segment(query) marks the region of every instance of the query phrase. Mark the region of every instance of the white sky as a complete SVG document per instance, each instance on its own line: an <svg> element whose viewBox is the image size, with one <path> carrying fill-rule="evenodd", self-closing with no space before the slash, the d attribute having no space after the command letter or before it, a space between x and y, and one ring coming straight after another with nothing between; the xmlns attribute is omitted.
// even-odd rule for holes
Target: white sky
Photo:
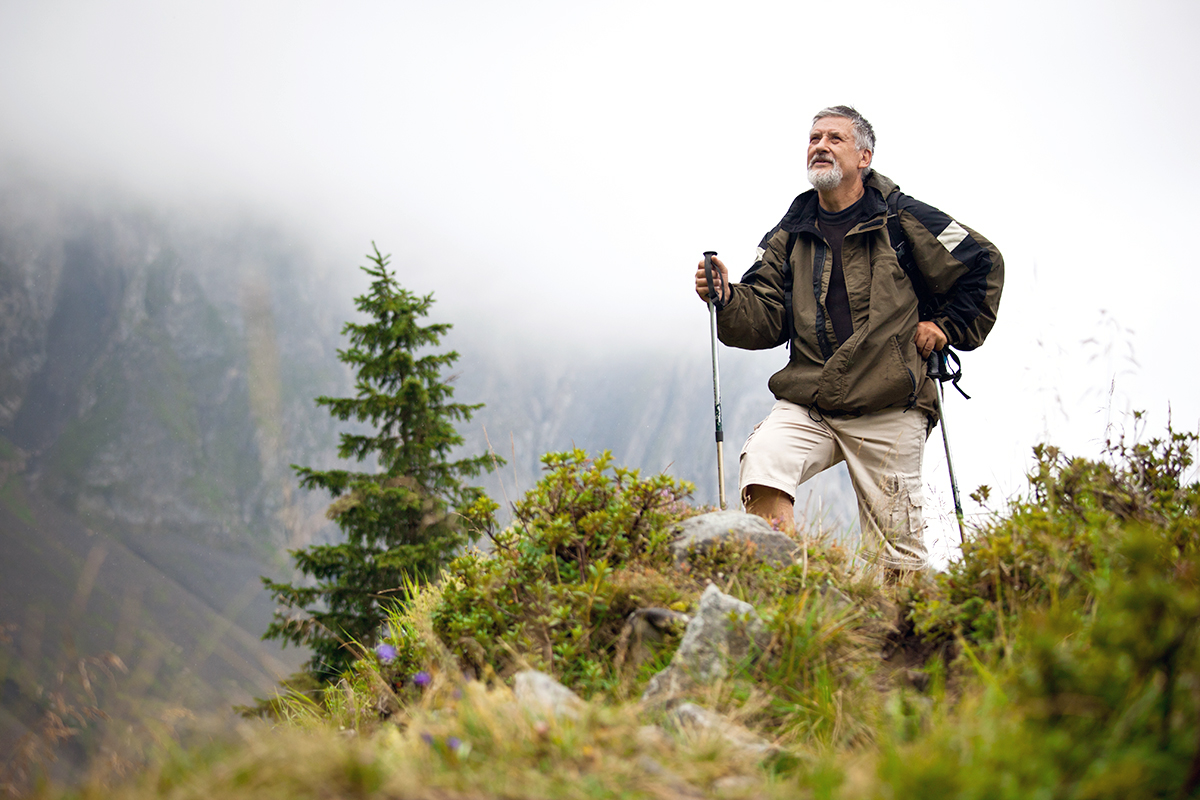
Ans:
<svg viewBox="0 0 1200 800"><path fill-rule="evenodd" d="M1046 434L1073 451L1094 450L1107 422L1133 407L1151 412L1150 434L1161 431L1169 403L1178 428L1200 426L1199 360L1192 342L1200 283L1192 241L1200 207L1196 191L1200 8L1195 2L783 2L245 2L0 2L0 158L34 171L120 183L155 200L285 219L344 263L349 287L371 239L394 255L410 288L435 292L449 322L490 327L520 347L651 348L667 358L708 358L707 314L689 287L700 252L717 249L740 274L759 239L804 189L803 144L813 111L828 104L853 103L873 121L879 139L874 165L910 193L989 235L1006 255L1007 281L999 322L986 348L965 357L971 403L952 397L948 413L963 493L984 482L1010 492L1022 487L1030 446Z"/></svg>

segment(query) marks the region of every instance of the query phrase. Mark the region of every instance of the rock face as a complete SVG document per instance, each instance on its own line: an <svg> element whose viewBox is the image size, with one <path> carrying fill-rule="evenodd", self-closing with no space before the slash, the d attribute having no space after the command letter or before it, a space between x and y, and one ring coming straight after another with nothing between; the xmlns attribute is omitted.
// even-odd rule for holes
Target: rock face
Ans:
<svg viewBox="0 0 1200 800"><path fill-rule="evenodd" d="M665 701L681 693L696 682L705 683L727 676L729 664L745 660L769 645L770 633L751 605L723 593L711 583L701 597L698 611L689 623L683 639L668 667L653 677L642 696L644 702Z"/></svg>
<svg viewBox="0 0 1200 800"><path fill-rule="evenodd" d="M798 544L785 534L771 528L769 524L760 517L735 510L723 510L689 518L676 527L672 550L676 563L686 563L689 550L703 550L725 541L740 541L750 544L758 558L774 566L788 566L794 563L794 554L798 549Z"/></svg>
<svg viewBox="0 0 1200 800"><path fill-rule="evenodd" d="M311 399L319 394L340 392L349 383L330 356L350 299L331 302L314 265L266 231L245 230L222 238L177 226L144 210L56 201L46 196L6 194L0 191L0 435L27 457L26 472L37 487L94 525L127 532L176 531L205 546L239 549L249 544L262 552L296 543L325 525L320 515L328 498L299 499L289 464L328 458L336 443L335 424Z"/></svg>
<svg viewBox="0 0 1200 800"><path fill-rule="evenodd" d="M259 576L281 577L280 553L331 531L323 513L329 497L298 491L289 464L335 465L337 423L312 402L320 394L339 394L351 384L333 355L351 300L347 287L329 288L311 258L272 232L239 224L226 229L188 228L144 208L80 193L67 197L40 186L15 186L0 174L0 550L0 626L16 633L0 638L0 658L28 668L8 670L4 708L24 707L42 691L33 678L78 652L90 656L110 651L130 667L130 677L110 687L113 694L189 699L192 709L223 708L261 696L303 660L304 652L258 641L275 610ZM0 720L0 751L29 723L6 714Z"/></svg>

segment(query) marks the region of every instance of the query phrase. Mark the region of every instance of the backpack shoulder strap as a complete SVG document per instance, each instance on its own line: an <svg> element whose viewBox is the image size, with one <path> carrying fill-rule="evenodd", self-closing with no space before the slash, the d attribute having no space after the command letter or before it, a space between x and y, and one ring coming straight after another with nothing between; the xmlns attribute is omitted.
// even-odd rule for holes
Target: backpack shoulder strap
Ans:
<svg viewBox="0 0 1200 800"><path fill-rule="evenodd" d="M889 240L895 252L900 265L912 283L918 299L919 316L921 320L931 320L937 307L937 301L917 266L908 241L901 226L898 205L898 191L894 191L886 197L887 209L887 225Z"/></svg>
<svg viewBox="0 0 1200 800"><path fill-rule="evenodd" d="M790 349L794 336L793 301L793 271L791 261L792 254L797 240L797 233L789 231L786 247L784 260L782 265L784 297L784 324L781 336L782 342Z"/></svg>
<svg viewBox="0 0 1200 800"><path fill-rule="evenodd" d="M925 281L918 268L911 252L911 247L900 225L898 206L898 191L891 193L887 199L888 212L887 221L889 239L896 253L898 261L912 283L918 299L919 319L924 320L932 319L938 306L937 300ZM942 382L951 381L953 387L966 399L971 399L959 384L962 374L961 362L951 347L947 346L944 350L939 352L936 359L931 358L928 376ZM953 369L948 364L947 359L954 361Z"/></svg>

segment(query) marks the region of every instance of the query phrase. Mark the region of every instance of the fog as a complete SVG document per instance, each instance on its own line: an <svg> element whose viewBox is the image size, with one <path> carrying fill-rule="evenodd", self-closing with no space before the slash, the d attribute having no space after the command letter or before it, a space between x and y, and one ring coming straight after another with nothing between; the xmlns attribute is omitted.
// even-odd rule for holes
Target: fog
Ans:
<svg viewBox="0 0 1200 800"><path fill-rule="evenodd" d="M1200 169L1192 141L1200 103L1190 84L1200 72L1200 10L1191 2L846 3L556 2L503 3L103 2L0 2L0 168L81 186L114 186L152 204L220 220L247 216L279 222L344 275L348 296L361 286L355 268L372 241L393 255L406 286L438 296L438 314L471 335L554 357L647 352L672 361L708 359L708 314L689 288L700 252L717 249L738 272L748 266L758 240L804 189L802 146L814 110L833 103L853 103L873 122L879 139L874 166L911 193L991 237L1007 258L1007 281L998 324L984 349L964 356L970 402L950 396L947 412L963 489L987 483L1008 494L1020 488L1031 444L1047 436L1067 448L1090 453L1129 409L1148 410L1151 434L1160 431L1170 409L1178 429L1200 426L1200 387L1191 340L1200 285L1185 226L1200 213L1194 188ZM932 439L927 474L935 488L946 480ZM1136 210L1171 220L1159 228L1125 222ZM724 358L783 364L783 355L725 353Z"/></svg>

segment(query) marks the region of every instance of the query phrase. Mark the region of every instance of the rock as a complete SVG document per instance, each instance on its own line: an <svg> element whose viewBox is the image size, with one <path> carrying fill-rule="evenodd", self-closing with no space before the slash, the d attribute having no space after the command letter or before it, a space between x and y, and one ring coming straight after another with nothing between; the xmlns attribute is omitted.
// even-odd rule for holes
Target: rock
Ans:
<svg viewBox="0 0 1200 800"><path fill-rule="evenodd" d="M658 725L643 725L638 728L635 734L635 740L639 747L646 749L666 750L670 748L673 744L671 740L663 730Z"/></svg>
<svg viewBox="0 0 1200 800"><path fill-rule="evenodd" d="M784 533L772 529L768 523L758 516L732 510L713 512L690 518L676 526L672 552L677 564L686 563L689 548L704 550L718 543L732 540L747 542L753 546L753 551L761 561L777 567L785 567L794 564L794 554L799 548L798 543Z"/></svg>
<svg viewBox="0 0 1200 800"><path fill-rule="evenodd" d="M725 594L711 584L702 595L698 611L689 624L682 641L668 666L651 679L642 697L643 702L668 699L678 694L694 682L706 683L727 676L729 662L738 662L748 657L756 650L761 651L769 644L770 633L751 605Z"/></svg>
<svg viewBox="0 0 1200 800"><path fill-rule="evenodd" d="M637 758L636 764L641 771L666 787L673 792L672 797L689 798L703 798L707 796L697 788L692 786L650 756L643 754Z"/></svg>
<svg viewBox="0 0 1200 800"><path fill-rule="evenodd" d="M761 788L761 780L750 776L734 775L717 779L712 786L713 795L719 798L727 797L752 796L752 792Z"/></svg>
<svg viewBox="0 0 1200 800"><path fill-rule="evenodd" d="M691 621L688 615L668 609L652 607L639 609L629 615L620 635L614 662L618 670L628 669L635 670L639 666L654 657L655 652L662 643L667 633L677 629L681 630Z"/></svg>
<svg viewBox="0 0 1200 800"><path fill-rule="evenodd" d="M514 680L514 692L518 705L535 713L546 714L557 718L578 719L587 704L573 692L550 676L535 670L525 670L516 674Z"/></svg>
<svg viewBox="0 0 1200 800"><path fill-rule="evenodd" d="M703 736L716 736L726 743L740 757L757 760L761 760L781 754L783 750L766 739L720 714L692 703L685 702L674 706L668 713L668 720L680 730Z"/></svg>

